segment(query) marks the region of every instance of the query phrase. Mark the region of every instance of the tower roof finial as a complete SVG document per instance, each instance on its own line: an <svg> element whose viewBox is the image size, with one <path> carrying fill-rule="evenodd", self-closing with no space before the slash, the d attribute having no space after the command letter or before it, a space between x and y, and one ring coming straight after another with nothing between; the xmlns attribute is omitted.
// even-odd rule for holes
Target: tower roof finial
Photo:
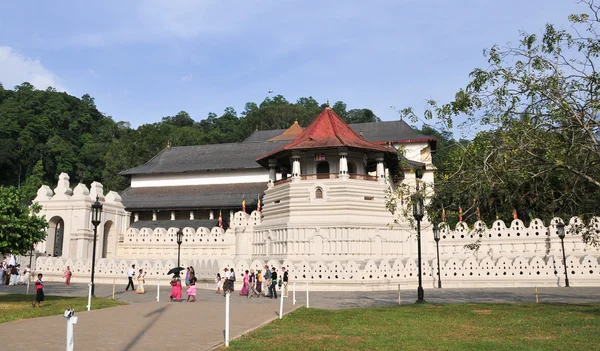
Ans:
<svg viewBox="0 0 600 351"><path fill-rule="evenodd" d="M326 109L330 109L330 104L329 99L327 99L326 104Z"/></svg>

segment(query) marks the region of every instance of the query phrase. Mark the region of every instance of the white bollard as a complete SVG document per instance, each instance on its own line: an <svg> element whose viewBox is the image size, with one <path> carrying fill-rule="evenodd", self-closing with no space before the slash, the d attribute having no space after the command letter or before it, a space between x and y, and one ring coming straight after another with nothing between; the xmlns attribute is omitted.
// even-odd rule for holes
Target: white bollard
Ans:
<svg viewBox="0 0 600 351"><path fill-rule="evenodd" d="M293 286L293 305L297 304L296 303L296 284L294 281Z"/></svg>
<svg viewBox="0 0 600 351"><path fill-rule="evenodd" d="M225 314L226 312L225 321L225 346L228 347L229 345L229 322L230 302L230 292L226 292L226 309Z"/></svg>
<svg viewBox="0 0 600 351"><path fill-rule="evenodd" d="M306 286L306 308L309 308L309 285L307 281Z"/></svg>
<svg viewBox="0 0 600 351"><path fill-rule="evenodd" d="M279 315L279 319L282 319L283 305L283 290L280 295L280 306Z"/></svg>
<svg viewBox="0 0 600 351"><path fill-rule="evenodd" d="M73 325L77 323L77 321L78 317L76 317L73 309L69 309L64 312L64 316L67 320L66 350L69 351L73 351L74 349L74 344Z"/></svg>
<svg viewBox="0 0 600 351"><path fill-rule="evenodd" d="M90 311L91 307L92 288L92 284L91 282L87 285L89 286L88 299L87 311Z"/></svg>
<svg viewBox="0 0 600 351"><path fill-rule="evenodd" d="M157 295L156 299L158 303L160 300L160 278L157 282Z"/></svg>
<svg viewBox="0 0 600 351"><path fill-rule="evenodd" d="M30 280L28 278L27 285L26 293L28 296L29 292L30 284Z"/></svg>

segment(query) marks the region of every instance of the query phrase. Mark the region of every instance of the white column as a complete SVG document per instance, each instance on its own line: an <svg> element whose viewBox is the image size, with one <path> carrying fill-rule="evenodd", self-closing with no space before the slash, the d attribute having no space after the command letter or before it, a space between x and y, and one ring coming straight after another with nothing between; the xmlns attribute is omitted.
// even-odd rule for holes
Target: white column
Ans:
<svg viewBox="0 0 600 351"><path fill-rule="evenodd" d="M230 222L232 220L233 220L234 215L234 211L232 210L230 210L229 217Z"/></svg>
<svg viewBox="0 0 600 351"><path fill-rule="evenodd" d="M339 155L339 178L343 180L345 180L349 179L348 169L347 156L347 152L340 152Z"/></svg>
<svg viewBox="0 0 600 351"><path fill-rule="evenodd" d="M268 187L273 187L276 180L276 167L277 163L276 160L269 160L269 178Z"/></svg>
<svg viewBox="0 0 600 351"><path fill-rule="evenodd" d="M171 219L170 217L171 220L175 220L175 211L171 211L171 217L170 215Z"/></svg>
<svg viewBox="0 0 600 351"><path fill-rule="evenodd" d="M214 219L214 214L213 210L210 210L209 213L209 219L212 220Z"/></svg>
<svg viewBox="0 0 600 351"><path fill-rule="evenodd" d="M190 211L189 219L192 220L194 220L194 211Z"/></svg>
<svg viewBox="0 0 600 351"><path fill-rule="evenodd" d="M157 215L156 211L153 211L152 214L152 221L156 221L157 219Z"/></svg>
<svg viewBox="0 0 600 351"><path fill-rule="evenodd" d="M134 222L138 222L139 220L139 213L135 212L134 213Z"/></svg>
<svg viewBox="0 0 600 351"><path fill-rule="evenodd" d="M301 179L301 175L300 158L302 156L297 155L293 155L292 157L293 161L292 172L292 181L298 181Z"/></svg>
<svg viewBox="0 0 600 351"><path fill-rule="evenodd" d="M385 182L385 174L384 169L383 158L378 158L376 159L377 163L377 166L376 171L377 181L381 183Z"/></svg>

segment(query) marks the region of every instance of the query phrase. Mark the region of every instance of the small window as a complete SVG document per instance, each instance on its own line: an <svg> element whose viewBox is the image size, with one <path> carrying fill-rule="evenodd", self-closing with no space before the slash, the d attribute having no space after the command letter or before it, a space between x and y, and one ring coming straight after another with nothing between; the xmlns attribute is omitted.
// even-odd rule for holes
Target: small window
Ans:
<svg viewBox="0 0 600 351"><path fill-rule="evenodd" d="M364 196L364 200L370 201L374 200L374 197L372 196Z"/></svg>
<svg viewBox="0 0 600 351"><path fill-rule="evenodd" d="M323 199L323 192L322 188L318 187L315 190L315 199Z"/></svg>

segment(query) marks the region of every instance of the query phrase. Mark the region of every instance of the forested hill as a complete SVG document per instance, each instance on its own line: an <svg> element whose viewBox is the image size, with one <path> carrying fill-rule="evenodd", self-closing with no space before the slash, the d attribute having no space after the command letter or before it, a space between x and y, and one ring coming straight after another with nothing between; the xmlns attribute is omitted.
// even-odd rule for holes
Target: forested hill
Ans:
<svg viewBox="0 0 600 351"><path fill-rule="evenodd" d="M163 117L161 122L142 125L133 130L126 121L117 122L98 110L92 97L87 94L78 98L52 88L37 90L30 83L23 83L12 90L6 89L0 84L0 186L21 186L32 199L41 184L54 185L60 172L68 172L72 182L82 182L88 184L95 180L100 180L107 190L123 191L128 185L128 180L118 175L120 171L134 167L145 162L164 148L169 140L175 146L193 145L242 141L255 130L286 129L296 120L303 126L307 126L325 107L311 97L299 99L292 104L279 94L258 104L249 101L240 115L231 107L226 107L221 116L212 113L197 122L187 112L181 111L175 115ZM346 110L346 104L338 100L332 107L347 123L375 122L380 120L368 109Z"/></svg>

